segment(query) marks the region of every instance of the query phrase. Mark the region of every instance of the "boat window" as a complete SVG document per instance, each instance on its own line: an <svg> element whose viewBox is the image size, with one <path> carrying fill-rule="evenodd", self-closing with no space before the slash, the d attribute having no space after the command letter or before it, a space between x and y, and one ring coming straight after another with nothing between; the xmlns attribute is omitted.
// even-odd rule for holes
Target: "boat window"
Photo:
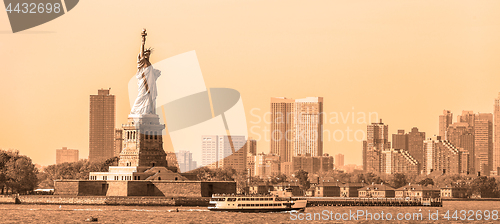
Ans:
<svg viewBox="0 0 500 224"><path fill-rule="evenodd" d="M228 198L228 201L236 201L236 198Z"/></svg>

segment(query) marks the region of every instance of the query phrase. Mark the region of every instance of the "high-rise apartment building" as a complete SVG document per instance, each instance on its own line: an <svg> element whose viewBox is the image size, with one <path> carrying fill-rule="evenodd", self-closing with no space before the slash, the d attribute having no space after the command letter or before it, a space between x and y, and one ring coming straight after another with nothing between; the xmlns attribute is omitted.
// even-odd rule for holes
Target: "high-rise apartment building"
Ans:
<svg viewBox="0 0 500 224"><path fill-rule="evenodd" d="M499 95L495 100L494 107L494 142L493 159L493 163L492 170L494 174L499 175L500 175L500 92Z"/></svg>
<svg viewBox="0 0 500 224"><path fill-rule="evenodd" d="M447 140L449 141L456 147L467 152L468 159L464 160L468 163L463 165L463 167L467 167L467 169L462 169L462 173L468 174L467 173L471 174L475 173L474 160L473 158L475 154L474 150L475 146L474 141L475 137L474 136L474 128L466 122L458 122L449 126L447 132Z"/></svg>
<svg viewBox="0 0 500 224"><path fill-rule="evenodd" d="M367 126L367 140L363 144L363 167L364 171L369 172L373 172L378 173L383 172L382 168L382 152L385 151L390 150L391 144L388 140L388 125L384 125L384 123L382 123L382 119L380 119L380 123L373 123Z"/></svg>
<svg viewBox="0 0 500 224"><path fill-rule="evenodd" d="M174 154L176 154L177 162L181 173L187 172L191 170L193 170L197 168L196 161L193 161L192 158L192 153L189 151L184 151L182 150Z"/></svg>
<svg viewBox="0 0 500 224"><path fill-rule="evenodd" d="M67 149L67 147L62 147L62 149L57 149L56 152L56 164L59 164L67 162L69 163L76 162L79 160L79 151L75 149Z"/></svg>
<svg viewBox="0 0 500 224"><path fill-rule="evenodd" d="M439 116L439 136L441 136L444 138L445 138L447 129L449 125L451 125L453 121L453 114L448 110L444 110L442 115Z"/></svg>
<svg viewBox="0 0 500 224"><path fill-rule="evenodd" d="M309 153L313 156L321 156L323 153L323 118L322 114L323 110L323 97L309 97L302 99L289 99L282 97L273 97L271 100L271 153L279 155L283 174L291 174L291 167L292 157L301 154L305 154Z"/></svg>
<svg viewBox="0 0 500 224"><path fill-rule="evenodd" d="M383 151L383 171L381 172L388 174L402 173L407 174L418 175L419 173L421 164L414 158L410 154L407 150L401 149L394 149L387 151Z"/></svg>
<svg viewBox="0 0 500 224"><path fill-rule="evenodd" d="M98 95L90 95L90 110L89 133L89 161L94 162L101 162L106 160L115 156L115 96L110 94L110 89L98 89Z"/></svg>
<svg viewBox="0 0 500 224"><path fill-rule="evenodd" d="M254 176L263 178L275 176L279 174L280 172L280 159L278 155L271 154L267 154L259 153L259 154L251 156L248 157L249 162L247 163L253 165L248 167L248 171L250 175L250 176Z"/></svg>
<svg viewBox="0 0 500 224"><path fill-rule="evenodd" d="M249 138L246 142L245 146L246 148L246 152L250 154L255 155L257 154L257 141L255 139Z"/></svg>
<svg viewBox="0 0 500 224"><path fill-rule="evenodd" d="M425 140L424 143L425 154L424 158L423 169L425 174L429 174L433 172L438 172L441 174L460 174L465 173L460 169L462 169L463 153L467 153L466 151L462 151L454 146L452 143L447 140L441 140L441 136L438 136L434 139Z"/></svg>
<svg viewBox="0 0 500 224"><path fill-rule="evenodd" d="M314 174L326 173L331 170L333 170L334 165L333 157L326 154L322 156L311 156L309 154L305 155L301 155L293 157L293 171L303 170L309 173L309 175Z"/></svg>
<svg viewBox="0 0 500 224"><path fill-rule="evenodd" d="M401 149L408 150L408 135L405 134L404 130L399 129L397 134L393 134L392 137L392 148L395 149Z"/></svg>
<svg viewBox="0 0 500 224"><path fill-rule="evenodd" d="M246 141L244 136L210 135L203 135L202 138L202 165L211 168L220 168L231 167L237 171L242 173L246 172L247 156L246 147L244 147Z"/></svg>
<svg viewBox="0 0 500 224"><path fill-rule="evenodd" d="M417 172L420 173L423 166L422 166L424 159L424 150L425 132L419 132L418 128L414 126L408 134L407 133L408 137L408 152L419 164L419 169L421 169Z"/></svg>
<svg viewBox="0 0 500 224"><path fill-rule="evenodd" d="M489 175L492 169L493 165L493 114L489 113L478 113L475 117L474 125L475 141L475 165L476 173L479 169L482 175Z"/></svg>
<svg viewBox="0 0 500 224"><path fill-rule="evenodd" d="M342 154L339 154L335 155L334 161L335 167L340 168L338 167L343 167L344 165L344 155Z"/></svg>

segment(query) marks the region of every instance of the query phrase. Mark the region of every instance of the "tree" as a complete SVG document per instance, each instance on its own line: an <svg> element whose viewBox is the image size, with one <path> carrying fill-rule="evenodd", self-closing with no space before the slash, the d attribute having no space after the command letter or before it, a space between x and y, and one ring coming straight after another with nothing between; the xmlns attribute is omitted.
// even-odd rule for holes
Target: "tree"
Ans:
<svg viewBox="0 0 500 224"><path fill-rule="evenodd" d="M118 165L118 157L114 157L102 162L89 162L87 159L83 159L76 162L68 163L56 164L47 166L38 176L40 181L40 188L54 188L54 180L66 179L85 180L89 180L89 172L105 172L109 171L109 166L114 166Z"/></svg>
<svg viewBox="0 0 500 224"><path fill-rule="evenodd" d="M432 185L434 185L434 183L433 179L429 178L426 178L418 182L417 183L417 184L425 186Z"/></svg>
<svg viewBox="0 0 500 224"><path fill-rule="evenodd" d="M384 183L384 182L381 177L375 174L370 172L371 173L362 173L356 174L355 181L353 182L370 184L372 183L379 184Z"/></svg>
<svg viewBox="0 0 500 224"><path fill-rule="evenodd" d="M0 180L1 194L5 193L5 189L10 190L14 193L27 193L34 190L38 183L38 169L34 165L29 157L23 155L19 155L19 151L8 150L10 151L0 150Z"/></svg>
<svg viewBox="0 0 500 224"><path fill-rule="evenodd" d="M481 197L488 198L499 197L499 193L497 189L497 185L496 181L494 177L489 178L485 176L479 176L472 181L471 185L472 193L474 194L481 195Z"/></svg>
<svg viewBox="0 0 500 224"><path fill-rule="evenodd" d="M6 175L7 177L7 184L17 193L27 193L33 191L38 184L38 177L37 179L38 170L32 162L30 158L26 156L20 156L14 160L10 160L7 166L8 167Z"/></svg>
<svg viewBox="0 0 500 224"><path fill-rule="evenodd" d="M397 173L392 175L391 183L392 187L397 188L399 188L406 185L408 182L406 178L405 174L399 173Z"/></svg>
<svg viewBox="0 0 500 224"><path fill-rule="evenodd" d="M310 182L308 178L308 172L307 172L303 170L299 170L294 173L296 179L297 177L299 184L304 191L310 188Z"/></svg>

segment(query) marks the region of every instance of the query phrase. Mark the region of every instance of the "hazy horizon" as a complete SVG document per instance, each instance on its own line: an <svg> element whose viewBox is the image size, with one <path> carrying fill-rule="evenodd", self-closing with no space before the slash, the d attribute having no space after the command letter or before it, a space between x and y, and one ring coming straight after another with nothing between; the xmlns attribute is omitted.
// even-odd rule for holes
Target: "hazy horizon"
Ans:
<svg viewBox="0 0 500 224"><path fill-rule="evenodd" d="M325 130L347 134L346 129L366 131L368 122L359 124L357 115L375 112L389 127L389 135L396 133L399 128L409 132L413 126L426 133L426 139L438 133L438 118L444 109L452 111L454 120L464 110L492 114L494 101L500 91L500 62L500 15L497 11L500 5L498 1L471 2L467 1L317 1L313 2L297 1L218 1L162 2L102 1L82 1L72 10L59 18L37 27L13 35L6 12L0 14L0 54L2 81L0 85L0 115L4 121L0 130L0 149L16 149L40 165L55 164L55 150L63 147L80 150L80 158L88 158L89 96L96 95L99 88L111 88L111 94L116 95L116 127L125 124L130 111L127 83L136 74L136 60L140 47L140 33L144 27L149 31L146 47L153 47L152 63L192 50L196 51L207 88L231 88L240 91L246 114L249 137L264 136L264 127L271 128L263 121L252 124L270 110L270 97L304 98L309 97L324 97ZM323 152L333 155L340 153L345 154L345 164L362 164L362 142L329 140L325 137ZM257 144L258 152L269 152L269 142L261 139ZM339 123L329 122L337 112ZM173 151L167 141L165 151ZM347 114L355 115L354 122L350 116L346 119Z"/></svg>

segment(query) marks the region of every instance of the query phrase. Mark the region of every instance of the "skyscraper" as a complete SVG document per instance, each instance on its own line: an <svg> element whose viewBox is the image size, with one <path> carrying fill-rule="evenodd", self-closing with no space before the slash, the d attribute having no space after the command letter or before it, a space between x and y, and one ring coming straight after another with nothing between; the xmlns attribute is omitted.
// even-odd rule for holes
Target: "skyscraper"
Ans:
<svg viewBox="0 0 500 224"><path fill-rule="evenodd" d="M458 122L449 126L447 132L447 140L451 142L455 146L467 152L469 159L463 161L467 161L467 164L463 164L464 167L467 167L467 170L462 170L463 173L468 173L472 174L475 173L474 160L475 151L474 150L475 146L474 141L474 128L465 122Z"/></svg>
<svg viewBox="0 0 500 224"><path fill-rule="evenodd" d="M89 162L100 162L113 157L115 150L114 143L115 145L115 96L110 94L110 89L98 89L98 95L91 95L90 98L89 144Z"/></svg>
<svg viewBox="0 0 500 224"><path fill-rule="evenodd" d="M321 156L323 153L323 118L322 114L323 110L323 97L309 97L302 99L289 99L282 97L273 97L271 100L271 153L279 155L281 164L281 172L288 174L292 172L291 164L293 156L309 154L312 156Z"/></svg>
<svg viewBox="0 0 500 224"><path fill-rule="evenodd" d="M192 153L189 151L184 151L182 150L176 153L175 152L180 172L182 172L183 173L188 171L196 169L196 162L192 160Z"/></svg>
<svg viewBox="0 0 500 224"><path fill-rule="evenodd" d="M257 154L257 141L255 139L249 138L246 142L245 146L246 148L246 152L250 154L255 155Z"/></svg>
<svg viewBox="0 0 500 224"><path fill-rule="evenodd" d="M494 107L494 142L493 161L493 165L492 169L493 171L496 175L500 175L500 92L499 95L495 100Z"/></svg>
<svg viewBox="0 0 500 224"><path fill-rule="evenodd" d="M343 167L344 165L344 155L339 153L340 154L335 155L334 162L336 168Z"/></svg>
<svg viewBox="0 0 500 224"><path fill-rule="evenodd" d="M418 173L420 173L421 169L423 169L424 154L424 150L425 132L419 132L418 128L414 126L408 134L407 133L408 137L408 152L419 164L419 168Z"/></svg>
<svg viewBox="0 0 500 224"><path fill-rule="evenodd" d="M378 173L383 172L382 156L382 152L385 151L390 150L391 143L388 140L388 125L384 125L384 123L382 123L382 119L380 119L380 123L373 123L367 126L367 139L363 145L363 167L364 171L369 172L373 172Z"/></svg>
<svg viewBox="0 0 500 224"><path fill-rule="evenodd" d="M69 163L76 162L79 160L79 151L75 149L67 149L67 147L62 147L62 149L57 149L56 152L56 164L59 164L67 162Z"/></svg>
<svg viewBox="0 0 500 224"><path fill-rule="evenodd" d="M476 163L475 161L476 169L475 167L477 173L478 169L481 173L481 175L488 175L492 169L493 165L493 114L489 113L478 113L476 117L474 122L475 144L475 155Z"/></svg>
<svg viewBox="0 0 500 224"><path fill-rule="evenodd" d="M442 115L439 116L439 136L442 136L444 140L446 133L448 126L452 124L453 120L453 114L448 110L444 110Z"/></svg>

